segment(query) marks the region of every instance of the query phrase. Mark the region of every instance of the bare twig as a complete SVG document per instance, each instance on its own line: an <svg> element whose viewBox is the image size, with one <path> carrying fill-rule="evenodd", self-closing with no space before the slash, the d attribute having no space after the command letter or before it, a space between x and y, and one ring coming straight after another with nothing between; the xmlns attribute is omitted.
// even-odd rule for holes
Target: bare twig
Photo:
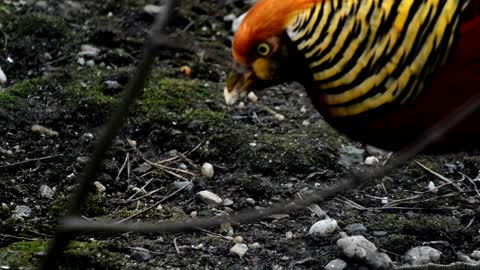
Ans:
<svg viewBox="0 0 480 270"><path fill-rule="evenodd" d="M16 236L7 234L0 234L0 237L10 238L19 240L32 241L36 241L40 239L36 238L32 238Z"/></svg>
<svg viewBox="0 0 480 270"><path fill-rule="evenodd" d="M153 162L150 161L146 159L144 159L148 164L160 169L165 170L180 172L186 174L188 174L192 176L196 176L194 175L196 174L189 171L181 169L175 168L168 166Z"/></svg>
<svg viewBox="0 0 480 270"><path fill-rule="evenodd" d="M59 155L55 155L42 157L33 159L30 159L13 163L8 164L0 166L0 169L17 166L19 165L23 165L24 164L38 161L42 161L59 157L64 156L60 154Z"/></svg>
<svg viewBox="0 0 480 270"><path fill-rule="evenodd" d="M165 201L172 197L179 192L184 189L191 185L191 183L187 183L189 184L184 185L175 191L166 196L159 201L143 210L130 216L119 221L115 222L115 224L119 224L129 220L147 212L152 209L156 207Z"/></svg>
<svg viewBox="0 0 480 270"><path fill-rule="evenodd" d="M129 159L129 154L127 151L125 158L125 159L121 167L118 172L117 177L114 179L118 180L120 177L120 176L124 169Z"/></svg>
<svg viewBox="0 0 480 270"><path fill-rule="evenodd" d="M149 179L145 185L139 189L125 201L128 202L132 201L132 200L137 194L141 192L141 191L146 192L145 189L154 179L155 178L150 178L152 179Z"/></svg>
<svg viewBox="0 0 480 270"><path fill-rule="evenodd" d="M173 240L174 246L177 253L178 254L180 254L180 252L179 248L177 244L177 238L176 236Z"/></svg>
<svg viewBox="0 0 480 270"><path fill-rule="evenodd" d="M455 184L452 180L444 176L439 173L438 173L427 167L418 161L415 161L418 165L424 169L437 177L441 180L446 184L450 184L452 185L460 191L463 191L463 189Z"/></svg>
<svg viewBox="0 0 480 270"><path fill-rule="evenodd" d="M480 270L480 264L473 264L461 262L455 262L457 263L452 263L447 265L435 264L430 263L425 265L408 265L396 267L395 266L394 270Z"/></svg>

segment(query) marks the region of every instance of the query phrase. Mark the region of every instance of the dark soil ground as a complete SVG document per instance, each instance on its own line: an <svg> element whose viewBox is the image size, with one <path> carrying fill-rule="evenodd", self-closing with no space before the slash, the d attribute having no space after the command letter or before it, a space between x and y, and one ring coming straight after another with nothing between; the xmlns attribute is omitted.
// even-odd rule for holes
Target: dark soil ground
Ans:
<svg viewBox="0 0 480 270"><path fill-rule="evenodd" d="M148 87L133 108L114 146L109 152L97 179L106 189L101 193L92 186L92 194L83 206L83 217L94 220L121 220L149 207L176 190L174 181L193 180L192 191L181 191L150 211L133 219L140 221L182 220L191 216L212 216L247 208L263 207L334 185L353 169L364 170L370 167L363 161L369 155L360 144L351 141L331 129L311 106L301 86L294 84L278 86L258 93L258 103L245 101L245 108L225 106L223 98L223 81L230 65L231 22L224 21L224 16L231 14L239 15L249 8L241 1L182 1L168 30L182 40L180 48L161 51ZM112 80L124 87L138 61L147 30L153 18L142 9L152 1L128 0L84 1L0 1L0 65L9 80L0 89L0 265L3 269L34 268L42 257L48 240L54 233L65 204L77 185L77 178L92 150L92 144L115 106L120 90L105 83ZM393 173L360 190L351 191L319 205L332 218L336 219L341 230L354 223L361 223L368 229L361 233L400 265L405 252L413 246L429 245L443 252L441 263L457 262L456 252L470 253L480 246L480 197L470 179L476 179L480 168L480 155L473 153L458 153L444 156L420 156ZM221 229L175 234L81 234L58 260L64 269L319 269L339 255L336 246L337 234L325 238L308 236L308 228L320 218L306 208L285 216L266 219L250 225L233 226L233 236ZM208 206L195 195L202 190L208 190L234 203L226 206ZM78 53L85 43L100 49L99 55L84 58L90 65L80 65ZM456 183L459 188L445 184L435 193L428 190L430 180L439 187L443 182L438 176L421 167L416 161ZM239 235L250 248L243 259L229 253ZM204 161L213 164L215 171L213 178L203 177L200 172ZM32 125L41 125L59 133L50 135L32 131ZM40 194L42 184L55 191L51 197ZM137 248L147 249L151 258L140 257ZM188 77L179 69L183 66L191 67L192 76ZM19 218L19 206L26 207L32 211ZM147 162L163 162L164 168L149 167ZM285 116L283 122L274 116L272 110ZM141 198L144 185L145 192L156 191ZM386 160L386 155L379 155L380 163Z"/></svg>

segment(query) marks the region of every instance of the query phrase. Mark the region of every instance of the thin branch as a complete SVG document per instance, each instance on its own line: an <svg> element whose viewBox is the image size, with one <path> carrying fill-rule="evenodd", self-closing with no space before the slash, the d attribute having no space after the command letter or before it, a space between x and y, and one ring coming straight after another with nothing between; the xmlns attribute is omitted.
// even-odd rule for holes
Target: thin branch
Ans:
<svg viewBox="0 0 480 270"><path fill-rule="evenodd" d="M143 210L130 216L119 221L115 222L115 224L119 224L129 220L147 212L152 209L156 207L165 201L172 197L179 192L188 187L192 184L190 183L186 184L181 187L177 189L177 190L166 196L159 201Z"/></svg>
<svg viewBox="0 0 480 270"><path fill-rule="evenodd" d="M8 164L0 166L0 169L12 167L25 164L28 163L39 161L42 161L59 157L64 156L60 154L57 155L48 156L32 159L30 159L13 163Z"/></svg>

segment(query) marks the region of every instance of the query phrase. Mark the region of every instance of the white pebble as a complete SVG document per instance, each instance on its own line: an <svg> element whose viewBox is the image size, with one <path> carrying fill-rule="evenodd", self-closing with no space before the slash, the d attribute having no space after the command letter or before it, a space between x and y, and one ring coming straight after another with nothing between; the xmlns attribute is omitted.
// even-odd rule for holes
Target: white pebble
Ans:
<svg viewBox="0 0 480 270"><path fill-rule="evenodd" d="M307 110L305 106L302 106L300 110L301 113L307 113Z"/></svg>
<svg viewBox="0 0 480 270"><path fill-rule="evenodd" d="M379 163L379 159L377 157L373 156L370 156L365 159L365 164L368 165L374 165Z"/></svg>
<svg viewBox="0 0 480 270"><path fill-rule="evenodd" d="M248 96L248 98L251 102L256 103L258 100L258 98L254 92L252 91L253 92L249 92L247 98Z"/></svg>
<svg viewBox="0 0 480 270"><path fill-rule="evenodd" d="M31 131L35 133L42 134L40 135L53 136L51 137L60 135L59 134L58 132L40 125L34 125L31 127Z"/></svg>
<svg viewBox="0 0 480 270"><path fill-rule="evenodd" d="M227 198L223 200L223 205L226 206L230 206L234 204L233 200L229 199L231 198Z"/></svg>
<svg viewBox="0 0 480 270"><path fill-rule="evenodd" d="M302 121L302 125L305 126L309 126L310 124L311 123L307 120L303 120L305 121Z"/></svg>
<svg viewBox="0 0 480 270"><path fill-rule="evenodd" d="M83 66L83 64L84 66L86 61L85 58L81 57L80 57L77 59L77 63Z"/></svg>
<svg viewBox="0 0 480 270"><path fill-rule="evenodd" d="M198 192L197 194L204 203L211 205L218 205L222 204L223 200L217 195L209 191L205 190Z"/></svg>
<svg viewBox="0 0 480 270"><path fill-rule="evenodd" d="M201 170L201 174L206 177L208 178L212 178L214 175L214 169L211 163L205 162L202 166Z"/></svg>
<svg viewBox="0 0 480 270"><path fill-rule="evenodd" d="M53 197L54 196L54 192L49 186L45 185L41 185L39 191L41 197L47 198L49 199Z"/></svg>
<svg viewBox="0 0 480 270"><path fill-rule="evenodd" d="M143 9L147 14L154 15L160 13L161 11L162 13L165 8L166 7L162 6L154 5L150 4L146 4Z"/></svg>
<svg viewBox="0 0 480 270"><path fill-rule="evenodd" d="M85 64L86 66L91 67L95 66L95 61L90 59L91 60L86 61Z"/></svg>
<svg viewBox="0 0 480 270"><path fill-rule="evenodd" d="M85 44L80 46L82 47L81 48L79 53L77 54L80 56L96 57L100 53L100 49L91 45ZM82 58L83 59L83 63L85 63L85 59L82 57L81 57L78 59ZM82 65L84 65L80 63L81 62L78 62Z"/></svg>
<svg viewBox="0 0 480 270"><path fill-rule="evenodd" d="M277 120L281 121L285 120L285 116L279 113L275 113L274 116Z"/></svg>
<svg viewBox="0 0 480 270"><path fill-rule="evenodd" d="M289 240L293 239L293 232L289 231L285 234L287 240Z"/></svg>
<svg viewBox="0 0 480 270"><path fill-rule="evenodd" d="M241 236L238 236L234 237L234 242L239 243L243 243L244 242L244 238Z"/></svg>
<svg viewBox="0 0 480 270"><path fill-rule="evenodd" d="M335 259L331 261L324 267L324 270L342 270L346 268L347 267L347 263L344 261L340 259Z"/></svg>
<svg viewBox="0 0 480 270"><path fill-rule="evenodd" d="M382 205L383 203L384 205L389 203L389 201L387 197L383 197L381 201Z"/></svg>
<svg viewBox="0 0 480 270"><path fill-rule="evenodd" d="M239 102L238 107L240 109L244 109L245 107L245 103L242 101L243 102Z"/></svg>
<svg viewBox="0 0 480 270"><path fill-rule="evenodd" d="M131 148L135 149L137 146L137 142L134 140L128 139L127 137L127 142Z"/></svg>
<svg viewBox="0 0 480 270"><path fill-rule="evenodd" d="M256 249L261 247L261 246L258 242L254 242L254 243L247 245L252 249Z"/></svg>
<svg viewBox="0 0 480 270"><path fill-rule="evenodd" d="M7 80L7 78L5 74L0 67L0 84L5 83Z"/></svg>
<svg viewBox="0 0 480 270"><path fill-rule="evenodd" d="M428 185L428 189L429 191L434 193L438 192L438 189L435 185L433 181L430 181Z"/></svg>
<svg viewBox="0 0 480 270"><path fill-rule="evenodd" d="M419 246L421 247L416 247L412 248L406 252L404 257L404 261L412 265L424 265L426 264L439 262L440 259L442 255L442 253L436 249L433 248L428 246Z"/></svg>
<svg viewBox="0 0 480 270"><path fill-rule="evenodd" d="M239 257L243 257L246 253L248 250L248 246L246 244L240 243L236 243L230 250L230 254L238 255Z"/></svg>
<svg viewBox="0 0 480 270"><path fill-rule="evenodd" d="M246 202L250 205L255 205L256 203L256 201L252 198L246 198Z"/></svg>
<svg viewBox="0 0 480 270"><path fill-rule="evenodd" d="M95 186L97 193L102 193L106 191L106 187L101 183L98 181L96 181L92 184Z"/></svg>
<svg viewBox="0 0 480 270"><path fill-rule="evenodd" d="M337 228L338 227L337 222L335 219L327 218L328 219L321 220L315 223L311 226L309 230L309 234L315 234L324 237L330 236Z"/></svg>

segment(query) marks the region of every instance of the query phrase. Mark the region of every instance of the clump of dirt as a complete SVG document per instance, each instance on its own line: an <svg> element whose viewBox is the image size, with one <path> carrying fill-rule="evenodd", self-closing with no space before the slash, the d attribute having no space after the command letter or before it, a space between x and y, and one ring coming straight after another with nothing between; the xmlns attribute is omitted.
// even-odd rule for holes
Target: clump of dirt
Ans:
<svg viewBox="0 0 480 270"><path fill-rule="evenodd" d="M231 22L223 20L227 14L239 15L249 8L245 1L181 1L169 30L181 43L177 49L167 49L159 53L152 76L144 92L132 108L122 131L109 151L82 211L85 218L102 221L127 219L133 221L181 220L193 216L211 216L248 208L267 207L274 203L310 193L337 183L347 176L349 168L365 170L363 147L339 134L328 126L310 104L301 86L297 84L281 85L260 93L258 103L246 102L244 107L226 107L223 98L223 81L230 66ZM154 18L142 9L154 1L47 1L0 2L0 21L0 45L0 65L10 79L0 92L0 265L31 268L38 265L48 240L52 235L92 150L92 145L116 106L121 91L138 61L149 24ZM411 247L429 243L445 253L444 262L456 261L454 250L469 253L480 245L478 214L479 199L467 177L476 178L480 165L480 161L474 152L442 156L419 156L416 160L432 171L422 168L414 161L361 190L351 191L319 205L344 231L348 225L361 222L367 229L363 234L397 261ZM241 225L232 224L232 229L216 229L179 234L80 234L65 251L59 262L66 269L94 269L213 268L226 269L288 267L298 269L319 268L338 256L335 245L336 237L318 238L307 236L308 229L319 218L306 208L285 216L271 217L255 224ZM209 190L224 199L224 204L214 206L206 204L195 195L202 190ZM240 235L251 248L242 259L228 252ZM204 162L212 163L216 174L211 178L201 175L201 167ZM33 124L58 132L58 137L32 132ZM83 56L78 54L85 43L98 49L98 54ZM193 186L172 195L185 181L193 181ZM170 195L169 199L140 215L135 215ZM458 185L445 184L434 172L447 177ZM427 191L430 180L440 189L436 193ZM183 65L192 69L191 77L180 70ZM362 151L345 153L345 145ZM272 110L285 116L283 122L273 115ZM361 162L346 164L340 160L356 160Z"/></svg>

